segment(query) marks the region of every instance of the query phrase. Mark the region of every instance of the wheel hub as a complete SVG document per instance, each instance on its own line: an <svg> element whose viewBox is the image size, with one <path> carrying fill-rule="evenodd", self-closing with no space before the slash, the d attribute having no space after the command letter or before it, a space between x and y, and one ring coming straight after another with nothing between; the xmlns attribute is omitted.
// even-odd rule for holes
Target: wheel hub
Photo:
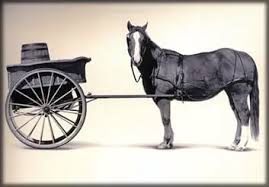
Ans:
<svg viewBox="0 0 269 187"><path fill-rule="evenodd" d="M45 106L43 107L43 111L45 114L49 114L51 110L49 106Z"/></svg>

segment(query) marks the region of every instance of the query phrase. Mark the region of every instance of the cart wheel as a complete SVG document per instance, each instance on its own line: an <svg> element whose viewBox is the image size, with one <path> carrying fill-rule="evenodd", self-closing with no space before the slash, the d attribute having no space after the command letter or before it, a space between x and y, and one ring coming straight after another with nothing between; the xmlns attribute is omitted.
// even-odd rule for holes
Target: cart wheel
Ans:
<svg viewBox="0 0 269 187"><path fill-rule="evenodd" d="M63 72L53 69L38 69L28 73L26 76L16 83L9 93L6 100L6 118L9 126L14 135L23 143L34 148L39 148L43 149L54 148L61 146L65 144L75 137L81 128L84 122L86 114L86 101L82 90L78 83L76 82L69 76Z"/></svg>

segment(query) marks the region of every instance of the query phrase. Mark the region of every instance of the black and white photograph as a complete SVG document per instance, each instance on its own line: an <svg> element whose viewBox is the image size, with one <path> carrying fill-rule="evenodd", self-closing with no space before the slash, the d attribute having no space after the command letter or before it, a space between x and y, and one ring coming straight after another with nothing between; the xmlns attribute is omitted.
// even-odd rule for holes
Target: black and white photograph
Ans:
<svg viewBox="0 0 269 187"><path fill-rule="evenodd" d="M265 2L202 2L160 1L72 2L39 2L3 2L3 73L2 109L3 149L3 184L182 184L266 184L266 179L266 50L266 12L267 6Z"/></svg>

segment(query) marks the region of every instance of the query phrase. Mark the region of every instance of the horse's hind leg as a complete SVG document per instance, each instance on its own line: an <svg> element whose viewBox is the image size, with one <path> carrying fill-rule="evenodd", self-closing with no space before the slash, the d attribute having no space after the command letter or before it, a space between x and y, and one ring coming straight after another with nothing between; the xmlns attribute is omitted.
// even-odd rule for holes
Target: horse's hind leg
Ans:
<svg viewBox="0 0 269 187"><path fill-rule="evenodd" d="M160 110L161 114L162 121L164 126L164 137L163 142L157 147L160 149L169 149L173 147L173 140L174 134L171 126L170 115L170 100L163 98L164 99L159 99L156 103Z"/></svg>
<svg viewBox="0 0 269 187"><path fill-rule="evenodd" d="M247 102L248 96L250 92L251 88L247 83L236 83L225 90L229 98L230 104L235 114L237 121L237 127L234 141L230 147L230 149L237 150L243 150L245 149L248 142L249 134L249 125L250 113L249 108Z"/></svg>

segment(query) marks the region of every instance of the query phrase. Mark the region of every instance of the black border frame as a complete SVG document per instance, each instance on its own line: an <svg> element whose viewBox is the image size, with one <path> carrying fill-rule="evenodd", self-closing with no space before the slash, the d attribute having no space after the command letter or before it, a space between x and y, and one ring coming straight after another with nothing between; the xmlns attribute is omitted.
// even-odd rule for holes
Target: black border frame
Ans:
<svg viewBox="0 0 269 187"><path fill-rule="evenodd" d="M266 7L266 41L265 48L268 49L269 38L268 35L269 27L268 0L113 0L52 0L2 0L0 7L0 42L0 72L4 71L3 62L3 31L3 4L8 3L70 3L96 3L100 4L113 3L165 3L163 4L172 3L233 3L265 3ZM4 175L3 166L3 122L0 125L0 169L1 167L0 176L0 186L21 186L26 187L30 186L34 187L39 186L68 186L72 187L79 186L125 186L205 186L203 187L212 186L240 186L244 187L257 186L268 186L268 161L266 161L266 182L264 185L252 184L190 184L138 184L86 184L88 185L80 184L25 184L11 185L3 184L3 173ZM5 100L3 97L3 75L1 72L0 77L0 87L1 93L0 102L3 107ZM269 72L266 76L266 109L267 113L269 108L268 92L268 88ZM266 126L266 158L268 158L268 134L269 128ZM4 122L2 107L0 109L0 119ZM266 62L269 58L269 51L266 50ZM266 72L268 72L269 63L265 62L266 64ZM268 116L265 112L266 116L266 124L268 124Z"/></svg>

